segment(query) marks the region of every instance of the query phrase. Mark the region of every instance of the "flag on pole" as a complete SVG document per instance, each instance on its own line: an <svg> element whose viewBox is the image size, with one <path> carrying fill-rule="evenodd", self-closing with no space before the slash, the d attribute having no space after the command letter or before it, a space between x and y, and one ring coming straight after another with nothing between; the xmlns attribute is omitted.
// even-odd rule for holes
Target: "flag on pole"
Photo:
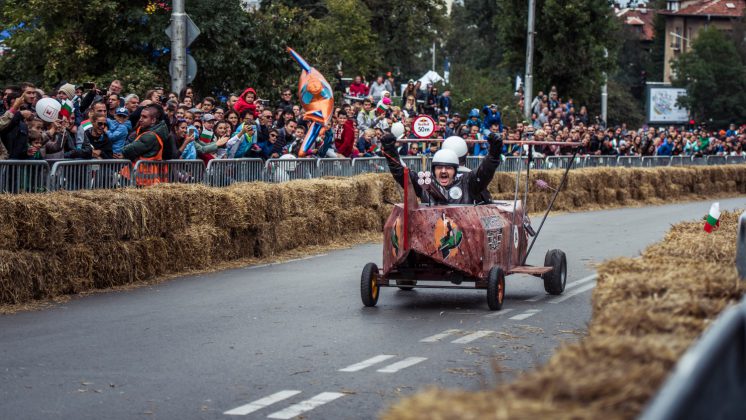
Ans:
<svg viewBox="0 0 746 420"><path fill-rule="evenodd" d="M704 229L707 233L710 233L718 228L719 228L719 216L720 218L719 202L717 202L712 204L709 213L706 218Z"/></svg>
<svg viewBox="0 0 746 420"><path fill-rule="evenodd" d="M92 128L92 123L90 119L89 119L82 121L80 127L85 131Z"/></svg>
<svg viewBox="0 0 746 420"><path fill-rule="evenodd" d="M59 112L60 117L70 118L73 112L73 103L69 100L65 100L61 101L61 107L60 114Z"/></svg>

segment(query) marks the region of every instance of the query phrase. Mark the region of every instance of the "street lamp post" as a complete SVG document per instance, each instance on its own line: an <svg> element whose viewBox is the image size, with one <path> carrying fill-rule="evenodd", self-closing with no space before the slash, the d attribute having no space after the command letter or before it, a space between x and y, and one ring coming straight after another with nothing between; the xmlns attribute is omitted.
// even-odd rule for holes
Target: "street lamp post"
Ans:
<svg viewBox="0 0 746 420"><path fill-rule="evenodd" d="M527 43L526 62L525 77L524 100L524 116L526 120L530 122L531 116L531 105L532 99L533 77L532 73L533 61L534 37L535 5L535 0L529 0L527 30Z"/></svg>
<svg viewBox="0 0 746 420"><path fill-rule="evenodd" d="M171 55L173 73L171 75L171 88L173 92L181 92L186 84L187 73L186 52L186 25L185 0L173 0L171 20L172 22Z"/></svg>

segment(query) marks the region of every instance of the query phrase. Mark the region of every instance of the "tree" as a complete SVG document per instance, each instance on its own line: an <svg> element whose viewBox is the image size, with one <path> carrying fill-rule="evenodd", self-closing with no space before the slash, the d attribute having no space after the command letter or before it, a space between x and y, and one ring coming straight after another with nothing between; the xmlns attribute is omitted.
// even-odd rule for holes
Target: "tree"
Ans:
<svg viewBox="0 0 746 420"><path fill-rule="evenodd" d="M146 12L147 1L120 2L112 0L89 0L82 9L79 2L72 0L45 1L41 0L7 0L3 6L0 27L13 28L12 36L5 42L12 52L0 58L0 82L28 80L47 87L55 86L64 80L82 81L95 78L106 72L122 75L128 74L153 81L159 67L165 66L163 57L158 54L167 44L167 39L163 31L168 21L168 11L159 7L152 13Z"/></svg>
<svg viewBox="0 0 746 420"><path fill-rule="evenodd" d="M446 51L452 64L471 67L477 69L492 69L500 63L502 49L497 40L498 22L499 24L497 2L492 0L464 0L463 3L455 2L452 5L446 45Z"/></svg>
<svg viewBox="0 0 746 420"><path fill-rule="evenodd" d="M418 75L423 71L430 68L430 50L433 42L439 40L439 35L445 27L445 0L362 0L371 12L371 33L377 34L383 58L382 66L393 67L398 66L404 75Z"/></svg>
<svg viewBox="0 0 746 420"><path fill-rule="evenodd" d="M735 120L741 121L746 119L746 98L743 94L746 89L746 64L738 53L736 46L730 38L712 26L701 31L693 42L691 50L683 54L672 63L672 70L676 76L673 80L674 85L687 88L687 95L679 98L680 104L689 109L693 117L699 121L707 121L715 127L722 127Z"/></svg>
<svg viewBox="0 0 746 420"><path fill-rule="evenodd" d="M504 124L514 125L523 119L522 112L517 105L517 101L513 91L512 78L499 71L482 69L478 70L468 66L456 66L453 71L450 88L454 99L453 108L459 112L465 117L471 109L476 108L480 110L485 104L496 103L501 111Z"/></svg>
<svg viewBox="0 0 746 420"><path fill-rule="evenodd" d="M535 86L549 87L556 86L565 99L572 97L576 103L590 103L599 94L604 72L611 74L614 68L618 44L618 23L611 7L606 0L537 0L536 7L534 66ZM498 0L499 38L504 50L504 68L511 74L523 74L525 66L526 31L527 9L526 2L521 0ZM606 48L608 56L603 53Z"/></svg>
<svg viewBox="0 0 746 420"><path fill-rule="evenodd" d="M314 43L308 47L313 51L313 57L320 62L316 66L325 74L334 73L337 63L342 63L342 68L350 74L368 74L382 69L382 57L377 35L370 32L371 12L361 0L327 0L326 5L329 14L319 19L312 20L309 24L309 37Z"/></svg>

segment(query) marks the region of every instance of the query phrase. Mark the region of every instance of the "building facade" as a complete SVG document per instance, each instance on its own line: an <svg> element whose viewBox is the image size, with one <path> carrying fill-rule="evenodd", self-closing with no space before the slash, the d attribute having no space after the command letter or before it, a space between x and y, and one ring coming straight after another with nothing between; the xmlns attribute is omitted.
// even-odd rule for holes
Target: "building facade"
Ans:
<svg viewBox="0 0 746 420"><path fill-rule="evenodd" d="M666 26L665 30L664 83L670 83L673 76L671 63L683 53L691 50L693 41L697 38L699 31L707 27L712 26L724 31L731 31L735 22L743 16L746 8L746 0L667 0L667 9L658 12L665 17Z"/></svg>

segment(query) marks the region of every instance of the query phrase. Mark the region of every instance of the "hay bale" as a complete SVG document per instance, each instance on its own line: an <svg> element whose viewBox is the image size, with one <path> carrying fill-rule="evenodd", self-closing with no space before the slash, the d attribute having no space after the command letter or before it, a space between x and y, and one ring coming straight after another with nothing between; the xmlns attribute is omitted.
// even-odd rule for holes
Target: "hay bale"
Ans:
<svg viewBox="0 0 746 420"><path fill-rule="evenodd" d="M17 249L17 240L18 236L14 225L12 222L15 217L14 201L10 200L8 195L0 195L0 220L3 220L0 224L0 250L12 250Z"/></svg>

